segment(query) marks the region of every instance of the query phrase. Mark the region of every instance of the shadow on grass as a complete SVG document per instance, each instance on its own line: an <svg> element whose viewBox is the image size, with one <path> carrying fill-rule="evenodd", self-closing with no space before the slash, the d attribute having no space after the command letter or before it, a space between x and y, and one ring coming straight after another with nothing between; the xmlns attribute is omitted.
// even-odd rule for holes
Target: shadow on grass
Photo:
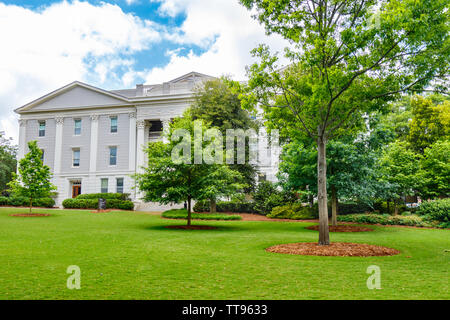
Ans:
<svg viewBox="0 0 450 320"><path fill-rule="evenodd" d="M169 224L167 225L150 225L152 226L144 225L140 225L141 228L147 230L152 230L170 232L214 232L227 231L227 232L231 231L232 232L249 230L247 228L239 226L229 226L209 224L198 224L198 226L210 226L215 228L213 229L196 230L182 229L177 229L172 227L177 226L185 226L185 224ZM194 227L197 224L193 224Z"/></svg>

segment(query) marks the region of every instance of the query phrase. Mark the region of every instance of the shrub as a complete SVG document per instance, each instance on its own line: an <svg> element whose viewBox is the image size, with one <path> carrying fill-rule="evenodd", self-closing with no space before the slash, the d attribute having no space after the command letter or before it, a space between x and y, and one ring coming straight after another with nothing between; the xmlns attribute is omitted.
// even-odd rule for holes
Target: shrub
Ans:
<svg viewBox="0 0 450 320"><path fill-rule="evenodd" d="M70 198L64 200L62 204L64 208L81 209L98 209L98 199L80 199L76 198L74 199ZM134 206L133 202L128 200L110 199L106 199L106 208L109 209L132 210L133 210Z"/></svg>
<svg viewBox="0 0 450 320"><path fill-rule="evenodd" d="M191 218L193 219L208 220L242 220L241 216L237 215L222 214L216 213L212 214L204 213L191 213ZM173 209L163 212L162 217L166 218L175 219L187 219L187 210L185 209Z"/></svg>
<svg viewBox="0 0 450 320"><path fill-rule="evenodd" d="M373 208L369 205L365 203L360 202L356 203L347 203L343 202L345 203L338 203L338 215L340 214L344 215L348 214L361 213L372 212ZM331 206L330 209L331 211Z"/></svg>
<svg viewBox="0 0 450 320"><path fill-rule="evenodd" d="M216 211L219 212L247 213L255 213L254 206L253 202L245 201L218 201L216 204ZM193 209L194 212L210 212L210 204L209 200L203 200L201 201L197 201L194 206Z"/></svg>
<svg viewBox="0 0 450 320"><path fill-rule="evenodd" d="M442 199L433 201L423 202L416 211L419 215L423 216L424 219L428 221L437 221L445 223L450 223L450 198L445 198L447 199Z"/></svg>
<svg viewBox="0 0 450 320"><path fill-rule="evenodd" d="M270 218L287 219L294 219L303 220L314 219L318 218L318 211L317 207L305 207L300 203L292 203L294 204L289 204L273 208L271 213L266 216Z"/></svg>
<svg viewBox="0 0 450 320"><path fill-rule="evenodd" d="M431 223L422 219L422 217L415 215L402 216L400 215L396 216L392 216L387 214L349 214L351 215L338 216L338 221L347 222L351 222L367 224L395 225L415 226L420 227L443 227L435 223Z"/></svg>
<svg viewBox="0 0 450 320"><path fill-rule="evenodd" d="M128 200L130 200L130 194L126 193L94 193L92 194L81 194L76 197L76 199L97 199L101 198L106 199Z"/></svg>
<svg viewBox="0 0 450 320"><path fill-rule="evenodd" d="M10 196L8 200L8 205L13 206L28 206L29 204L29 199L26 198L22 196Z"/></svg>
<svg viewBox="0 0 450 320"><path fill-rule="evenodd" d="M50 208L54 207L55 203L54 199L50 198L40 198L33 201L33 206L39 207L43 207Z"/></svg>
<svg viewBox="0 0 450 320"><path fill-rule="evenodd" d="M0 196L0 205L8 205L8 197Z"/></svg>

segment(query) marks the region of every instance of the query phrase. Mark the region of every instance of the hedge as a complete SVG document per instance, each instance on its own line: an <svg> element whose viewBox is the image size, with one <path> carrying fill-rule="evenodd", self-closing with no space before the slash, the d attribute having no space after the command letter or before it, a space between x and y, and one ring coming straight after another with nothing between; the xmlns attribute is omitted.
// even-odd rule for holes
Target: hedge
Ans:
<svg viewBox="0 0 450 320"><path fill-rule="evenodd" d="M130 200L130 194L126 193L93 193L91 194L81 194L76 197L76 199L97 199L101 198L106 199L128 200Z"/></svg>
<svg viewBox="0 0 450 320"><path fill-rule="evenodd" d="M446 227L437 223L426 221L419 216L415 215L404 215L393 216L386 214L349 214L351 215L338 216L338 221L345 222L351 222L367 224L395 225L415 226L420 227Z"/></svg>
<svg viewBox="0 0 450 320"><path fill-rule="evenodd" d="M9 206L23 206L28 207L29 205L29 198L24 197L20 196L12 196L8 197L0 196L0 205L4 206L8 205ZM51 198L40 198L36 199L33 199L32 207L43 207L50 208L54 207L55 203L55 201Z"/></svg>
<svg viewBox="0 0 450 320"><path fill-rule="evenodd" d="M98 199L86 199L70 198L63 200L62 204L64 208L83 209L98 209ZM134 210L134 206L133 202L128 200L110 199L106 199L106 208L109 209Z"/></svg>
<svg viewBox="0 0 450 320"><path fill-rule="evenodd" d="M219 212L247 213L256 213L253 202L243 201L218 201L216 204L216 211ZM210 212L210 200L203 200L201 201L197 201L194 206L193 209L194 212Z"/></svg>
<svg viewBox="0 0 450 320"><path fill-rule="evenodd" d="M193 219L206 220L241 220L242 218L241 216L237 215L220 214L214 213L215 214L203 213L191 213L191 218ZM162 217L166 218L175 219L187 219L187 210L185 209L172 209L162 213Z"/></svg>

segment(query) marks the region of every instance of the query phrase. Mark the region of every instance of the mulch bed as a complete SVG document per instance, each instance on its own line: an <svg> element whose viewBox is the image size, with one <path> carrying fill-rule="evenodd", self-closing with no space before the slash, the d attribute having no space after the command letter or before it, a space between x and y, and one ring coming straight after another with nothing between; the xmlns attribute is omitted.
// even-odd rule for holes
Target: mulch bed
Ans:
<svg viewBox="0 0 450 320"><path fill-rule="evenodd" d="M96 210L90 212L92 213L106 213L112 211L109 209L105 209L107 210Z"/></svg>
<svg viewBox="0 0 450 320"><path fill-rule="evenodd" d="M164 228L177 229L194 230L209 230L218 229L217 227L201 225L193 225L189 226L185 225L176 225L172 226L167 226Z"/></svg>
<svg viewBox="0 0 450 320"><path fill-rule="evenodd" d="M399 254L400 251L390 248L374 245L354 243L332 242L331 244L326 246L320 245L320 246L316 243L294 243L278 245L267 248L266 251L278 253L299 255L318 256L356 256L360 257L379 256L389 256Z"/></svg>
<svg viewBox="0 0 450 320"><path fill-rule="evenodd" d="M43 217L50 216L50 214L43 214L33 213L35 214L31 213L33 214L10 214L10 216L23 217Z"/></svg>
<svg viewBox="0 0 450 320"><path fill-rule="evenodd" d="M348 225L338 225L336 226L329 226L329 231L332 232L359 232L374 231L374 229L365 227ZM319 225L315 225L311 226L305 228L307 229L317 231L319 230Z"/></svg>

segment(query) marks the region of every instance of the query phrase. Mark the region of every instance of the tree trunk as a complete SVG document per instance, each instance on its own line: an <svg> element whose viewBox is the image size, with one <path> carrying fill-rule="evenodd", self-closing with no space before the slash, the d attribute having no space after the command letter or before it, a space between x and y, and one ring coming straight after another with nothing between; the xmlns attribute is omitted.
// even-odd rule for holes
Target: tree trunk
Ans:
<svg viewBox="0 0 450 320"><path fill-rule="evenodd" d="M214 199L210 199L210 213L216 213L216 200Z"/></svg>
<svg viewBox="0 0 450 320"><path fill-rule="evenodd" d="M396 200L398 199L394 200L394 216L397 216L398 214L398 200Z"/></svg>
<svg viewBox="0 0 450 320"><path fill-rule="evenodd" d="M31 215L32 211L32 204L33 200L34 199L30 198L29 207L29 212Z"/></svg>
<svg viewBox="0 0 450 320"><path fill-rule="evenodd" d="M190 226L191 224L191 197L188 197L188 201L187 206L188 206L187 210L188 210L187 222L187 226Z"/></svg>
<svg viewBox="0 0 450 320"><path fill-rule="evenodd" d="M312 208L314 204L314 197L311 193L309 196L309 207Z"/></svg>
<svg viewBox="0 0 450 320"><path fill-rule="evenodd" d="M328 216L327 192L326 179L326 139L323 137L319 137L317 141L318 145L318 157L317 161L318 173L318 197L319 219L319 245L329 245L330 243L329 239Z"/></svg>
<svg viewBox="0 0 450 320"><path fill-rule="evenodd" d="M390 214L390 202L388 198L387 203L387 213ZM383 213L382 211L381 213Z"/></svg>
<svg viewBox="0 0 450 320"><path fill-rule="evenodd" d="M332 226L337 226L337 222L338 206L338 200L336 188L333 186L331 187L332 201Z"/></svg>

